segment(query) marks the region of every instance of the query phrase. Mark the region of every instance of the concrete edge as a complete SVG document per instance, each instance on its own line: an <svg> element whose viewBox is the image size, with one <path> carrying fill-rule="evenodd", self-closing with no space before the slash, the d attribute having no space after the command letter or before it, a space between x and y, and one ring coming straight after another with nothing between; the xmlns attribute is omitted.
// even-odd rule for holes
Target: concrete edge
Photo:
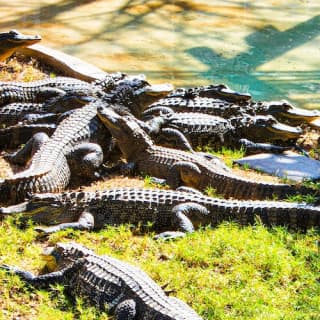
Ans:
<svg viewBox="0 0 320 320"><path fill-rule="evenodd" d="M102 79L107 75L107 73L93 65L86 62L78 58L74 57L70 55L54 49L49 48L45 46L37 44L27 47L18 49L17 52L27 56L32 57L38 59L50 67L56 70L61 72L65 75L89 82Z"/></svg>

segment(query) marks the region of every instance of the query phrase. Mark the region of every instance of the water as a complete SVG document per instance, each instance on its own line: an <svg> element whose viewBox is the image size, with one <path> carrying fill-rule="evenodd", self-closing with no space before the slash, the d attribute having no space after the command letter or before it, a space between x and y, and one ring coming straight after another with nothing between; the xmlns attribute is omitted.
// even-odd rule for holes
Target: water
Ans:
<svg viewBox="0 0 320 320"><path fill-rule="evenodd" d="M212 83L225 83L235 90L250 92L256 100L286 99L301 107L310 108L320 108L320 70L320 4L319 0L254 1L220 0L205 1L135 0L89 1L48 0L24 2L20 1L0 2L2 12L1 31L15 28L26 33L40 33L43 38L43 44L81 58L109 72L120 71L131 73L145 73L151 83L170 82L177 86L194 86Z"/></svg>

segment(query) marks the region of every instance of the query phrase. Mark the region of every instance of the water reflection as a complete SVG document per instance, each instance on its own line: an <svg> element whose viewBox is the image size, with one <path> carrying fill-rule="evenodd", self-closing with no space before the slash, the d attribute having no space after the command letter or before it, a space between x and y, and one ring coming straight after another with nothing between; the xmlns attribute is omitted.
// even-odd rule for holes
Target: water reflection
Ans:
<svg viewBox="0 0 320 320"><path fill-rule="evenodd" d="M33 31L42 35L44 44L77 56L108 71L122 71L132 73L145 73L152 82L170 81L178 86L192 86L211 83L224 82L237 90L248 91L257 99L276 99L285 98L301 106L317 108L320 100L319 87L320 72L318 67L320 20L320 5L317 0L289 0L285 1L267 0L262 2L233 0L214 0L210 1L198 0L189 1L177 0L77 1L41 0L43 1L25 3L21 1L0 2L4 17L0 23L3 32L13 27L29 33Z"/></svg>

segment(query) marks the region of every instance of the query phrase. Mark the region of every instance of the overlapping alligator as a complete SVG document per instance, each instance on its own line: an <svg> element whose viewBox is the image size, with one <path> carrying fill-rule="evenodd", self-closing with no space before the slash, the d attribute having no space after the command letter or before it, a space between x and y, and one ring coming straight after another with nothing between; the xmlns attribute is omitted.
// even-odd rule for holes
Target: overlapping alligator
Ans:
<svg viewBox="0 0 320 320"><path fill-rule="evenodd" d="M130 100L123 99L123 103L115 106L119 112L123 109L126 112L137 109L141 109L143 104L150 103L159 97L166 95L172 88L166 85L158 86L151 86L141 77L134 78L130 77L126 79L116 80L117 84L103 99L95 99L94 96L92 102L80 108L73 111L70 116L63 120L50 138L43 139L43 135L40 136L41 142L40 144L37 135L33 141L27 143L25 148L16 154L13 160L18 159L19 163L27 162L31 154L34 153L29 167L27 170L17 174L10 178L6 179L0 183L0 202L5 203L16 203L24 200L27 193L42 192L55 192L62 191L69 183L71 175L70 166L70 162L77 169L73 172L79 172L86 177L92 179L97 176L97 171L105 158L111 142L111 136L108 131L96 117L97 106L110 105L110 99L112 102L117 100L116 96L124 97L129 94ZM37 145L39 150L36 153L33 146ZM91 142L99 142L95 145Z"/></svg>
<svg viewBox="0 0 320 320"><path fill-rule="evenodd" d="M138 172L164 179L169 186L175 189L182 184L201 190L211 187L215 188L218 193L228 197L232 197L240 199L271 199L275 196L282 200L289 195L298 194L313 194L317 192L313 188L296 185L263 183L245 179L228 172L220 166L196 154L155 145L151 139L139 125L137 121L131 116L120 116L108 107L100 106L98 109L98 115L101 120L107 127L116 140L121 151L126 160L132 163Z"/></svg>

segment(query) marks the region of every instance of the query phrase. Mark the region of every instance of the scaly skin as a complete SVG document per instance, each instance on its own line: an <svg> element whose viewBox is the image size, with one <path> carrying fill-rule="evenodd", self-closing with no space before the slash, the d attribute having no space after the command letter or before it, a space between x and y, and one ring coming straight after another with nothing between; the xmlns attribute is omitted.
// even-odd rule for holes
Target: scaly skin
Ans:
<svg viewBox="0 0 320 320"><path fill-rule="evenodd" d="M70 180L70 169L67 162L66 156L71 153L74 147L81 142L89 141L92 136L96 134L96 127L98 124L96 117L97 104L91 103L75 111L72 115L61 122L50 139L45 142L34 156L28 169L17 174L10 178L4 180L0 186L0 202L16 203L23 200L27 193L40 192L55 192L62 191L68 184Z"/></svg>
<svg viewBox="0 0 320 320"><path fill-rule="evenodd" d="M222 194L226 197L232 197L240 199L270 199L276 196L280 199L286 198L288 195L297 194L315 193L314 189L297 185L281 184L270 184L261 182L257 182L239 177L232 173L225 170L200 156L195 154L154 145L150 137L141 128L133 117L122 117L111 110L102 107L98 109L98 115L101 120L107 127L116 140L119 147L122 153L128 162L132 162L138 172L164 179L166 179L170 187L176 188L182 184L201 190L204 190L210 186L216 189L218 193Z"/></svg>
<svg viewBox="0 0 320 320"><path fill-rule="evenodd" d="M158 115L161 111L162 113L173 112L195 112L208 114L222 117L228 119L234 117L239 117L249 115L273 115L277 120L282 121L294 126L312 122L314 120L320 117L320 112L317 110L308 110L297 108L292 105L288 102L284 100L278 101L268 101L260 102L250 101L250 99L239 101L221 96L214 96L194 94L188 94L188 90L179 89L186 94L180 94L175 91L170 95L165 98L158 101L151 105L144 111L143 116ZM192 89L189 89L192 93L196 88Z"/></svg>
<svg viewBox="0 0 320 320"><path fill-rule="evenodd" d="M18 125L11 126L0 130L0 148L17 148L20 144L25 143L34 135L39 132L43 132L50 136L51 136L56 128L56 124L16 124Z"/></svg>
<svg viewBox="0 0 320 320"><path fill-rule="evenodd" d="M42 39L39 35L25 35L15 30L11 30L8 32L4 32L0 33L0 62L1 62L5 60L11 56L18 48L29 46L38 42Z"/></svg>
<svg viewBox="0 0 320 320"><path fill-rule="evenodd" d="M99 229L109 225L131 224L167 234L174 236L176 231L187 232L193 232L198 225L210 225L214 227L223 221L235 220L242 225L254 224L256 217L267 226L281 225L293 229L306 230L320 225L320 207L294 203L275 201L250 201L230 200L209 197L195 191L190 192L156 189L130 188L116 188L108 190L92 192L69 192L58 194L53 193L33 195L28 201L12 206L0 208L0 215L6 216L22 213L25 218L31 218L34 222L53 226L45 228L36 228L40 231L50 233L69 228L85 230Z"/></svg>
<svg viewBox="0 0 320 320"><path fill-rule="evenodd" d="M109 106L109 100L122 102L122 104L117 106L117 110L138 110L151 101L155 101L160 96L166 95L171 90L171 86L153 86L147 83L144 79L131 77L128 78L117 82L117 86L111 90L109 94L86 105L80 109L76 109L70 116L61 122L52 136L45 142L34 156L28 169L5 180L0 185L0 201L10 204L22 201L28 193L47 192L58 192L63 190L69 183L71 175L69 164L73 164L77 168L75 171L86 174L91 179L96 176L95 170L103 163L103 153L108 150L111 142L111 136L107 129L96 116L98 106ZM99 150L92 145L82 144L87 142L96 142L102 147ZM126 100L127 96L131 99Z"/></svg>
<svg viewBox="0 0 320 320"><path fill-rule="evenodd" d="M17 102L34 103L42 103L51 98L62 97L65 95L90 96L102 97L103 93L100 88L84 81L69 77L57 77L55 78L48 78L41 80L29 82L0 82L0 105Z"/></svg>
<svg viewBox="0 0 320 320"><path fill-rule="evenodd" d="M199 113L174 113L160 116L147 121L147 124L150 128L148 132L156 142L162 145L161 141L169 141L169 145L172 146L172 137L177 130L188 140L193 148L200 146L209 146L217 150L223 147L232 148L238 148L242 146L241 140L245 139L257 142L283 142L291 141L287 145L299 138L302 133L302 129L281 124L271 116L249 116L228 120L220 117ZM180 141L178 140L173 145L179 149Z"/></svg>
<svg viewBox="0 0 320 320"><path fill-rule="evenodd" d="M57 266L57 270L43 275L36 276L28 272L12 267L3 264L0 268L13 272L29 283L35 286L48 287L53 283L60 283L66 287L66 291L74 297L81 296L85 298L91 304L114 315L115 320L131 319L160 320L201 320L202 318L184 302L176 298L170 297L143 271L129 264L109 256L100 256L85 247L75 243L59 243L47 253L48 267Z"/></svg>

